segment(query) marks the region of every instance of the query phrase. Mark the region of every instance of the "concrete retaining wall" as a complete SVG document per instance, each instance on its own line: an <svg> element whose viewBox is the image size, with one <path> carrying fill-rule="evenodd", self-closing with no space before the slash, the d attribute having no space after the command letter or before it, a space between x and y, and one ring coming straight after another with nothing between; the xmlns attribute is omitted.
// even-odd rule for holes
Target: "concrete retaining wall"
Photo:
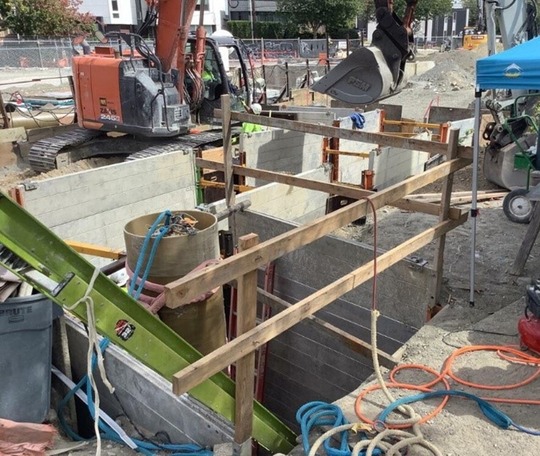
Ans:
<svg viewBox="0 0 540 456"><path fill-rule="evenodd" d="M405 179L410 176L422 173L424 169L425 162L429 159L429 153L389 147L384 147L373 153L370 159L370 168L374 170L375 174L374 179L374 184L377 189L381 190L397 183Z"/></svg>
<svg viewBox="0 0 540 456"><path fill-rule="evenodd" d="M123 231L124 225L130 220L139 216L168 209L190 209L196 206L194 172L194 158L192 153L176 152L170 154L98 168L35 182L35 189L24 191L25 208L58 235L62 238L97 244L113 248L124 248Z"/></svg>
<svg viewBox="0 0 540 456"><path fill-rule="evenodd" d="M241 194L236 195L236 203L248 200L251 201L250 211L256 211L264 214L299 223L305 223L325 215L327 194L325 193L277 183L272 183ZM302 173L298 177L319 181L329 182L330 178L330 174L327 168L320 166L319 168ZM211 212L216 213L223 211L226 207L226 201L222 200L208 206Z"/></svg>
<svg viewBox="0 0 540 456"><path fill-rule="evenodd" d="M297 174L319 167L322 160L322 136L278 129L242 135L240 142L240 151L246 152L246 166L260 169ZM351 152L362 152L370 154L368 158L340 155L339 160L339 181L357 185L361 183L362 171L372 168L375 172L374 183L379 190L385 188L424 170L424 164L429 158L429 153L392 148L380 148L375 144L341 139L339 143L340 150ZM380 132L382 110L377 110L362 113L365 119L364 132ZM337 117L338 111L343 114L344 108L318 112L296 111L291 108L285 111L305 116L311 115L315 119L320 115L321 121L325 118ZM352 120L346 116L353 111L345 109L348 113L341 121L342 128L352 129ZM245 184L257 187L266 184L261 179L247 178Z"/></svg>
<svg viewBox="0 0 540 456"><path fill-rule="evenodd" d="M294 131L278 130L270 130L242 136L240 142L240 150L246 152L246 166L272 171L297 174L320 167L322 157L322 136ZM246 184L252 186L260 186L267 183L259 179L247 178Z"/></svg>
<svg viewBox="0 0 540 456"><path fill-rule="evenodd" d="M327 334L305 323L300 323L271 342L267 368L265 404L295 429L294 415L298 407L309 401L316 400L333 401L349 393L372 373L371 363ZM311 294L371 259L373 255L371 247L354 242L327 236L322 239L289 254L276 261L275 294L289 302L293 303ZM379 347L392 354L424 323L430 290L433 285L434 273L430 268L418 269L413 262L402 261L378 276L379 308L383 316L379 320ZM316 314L323 319L357 337L369 341L371 286L369 281ZM295 225L278 219L246 211L237 217L239 234L258 233L262 242L292 229Z"/></svg>
<svg viewBox="0 0 540 456"><path fill-rule="evenodd" d="M365 158L341 155L339 156L339 182L348 183L359 185L361 182L362 171L370 168L370 162L369 158ZM339 144L339 149L343 151L352 152L362 152L372 154L374 150L378 148L377 144L340 139ZM382 112L380 109L363 113L365 120L363 131L368 132L380 132L380 125ZM351 119L347 118L341 121L341 128L352 129L353 125Z"/></svg>
<svg viewBox="0 0 540 456"><path fill-rule="evenodd" d="M113 344L109 344L104 356L107 375L115 388L115 398L111 395L101 381L99 374L95 376L100 394L101 406L112 418L127 416L135 422L139 428L146 431L148 436L154 437L158 432L165 432L172 442L193 443L208 447L218 444L232 441L234 434L232 424L187 394L177 396L172 393L172 384ZM73 376L77 381L87 374L86 357L88 341L85 331L81 324L70 317L66 317L67 331ZM79 418L79 425L86 426L88 431L94 427L90 420L83 421ZM109 451L103 454L114 454ZM62 356L55 352L55 356ZM59 351L60 347L54 349Z"/></svg>

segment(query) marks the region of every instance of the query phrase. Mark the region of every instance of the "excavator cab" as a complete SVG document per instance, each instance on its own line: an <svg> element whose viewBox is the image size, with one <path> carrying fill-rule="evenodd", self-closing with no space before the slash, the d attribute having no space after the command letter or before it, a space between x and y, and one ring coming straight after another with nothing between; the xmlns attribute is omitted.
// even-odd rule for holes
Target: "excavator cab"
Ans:
<svg viewBox="0 0 540 456"><path fill-rule="evenodd" d="M375 0L377 27L372 36L371 46L361 48L353 52L326 75L312 86L313 90L330 96L341 101L353 104L369 104L399 92L403 81L404 68L407 61L414 59L414 42L411 26L413 21L415 8L418 0L407 0L407 6L403 19L399 18L393 10L393 0Z"/></svg>

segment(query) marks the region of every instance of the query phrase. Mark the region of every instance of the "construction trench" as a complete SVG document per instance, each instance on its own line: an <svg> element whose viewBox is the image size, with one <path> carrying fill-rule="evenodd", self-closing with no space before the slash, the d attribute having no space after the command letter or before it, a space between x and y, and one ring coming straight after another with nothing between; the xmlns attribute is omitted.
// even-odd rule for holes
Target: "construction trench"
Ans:
<svg viewBox="0 0 540 456"><path fill-rule="evenodd" d="M288 107L282 116L261 117L222 110L225 139L233 122L261 123L266 130L240 135L238 143L204 151L183 150L56 177L22 182L0 198L0 244L11 254L56 282L60 290L48 290L34 280L34 286L65 308L62 316L54 320L53 364L76 382L87 374L88 333L86 308L82 303L70 310L80 297L93 297L96 332L112 340L104 353L107 376L116 390L112 395L96 373L102 410L111 417L126 417L149 436L164 434L172 442L195 443L218 454L248 454L252 449L252 438L259 443L258 450L275 453L304 452L295 437L304 429L297 421L297 410L314 401L339 404L350 422L357 421L352 393L365 382L373 381L372 309L381 313L376 325L378 360L384 372L398 365L400 349L419 331L434 331L427 324L440 300L446 234L466 223L469 211L451 206L453 174L471 163L472 147L464 145L470 140L471 120L414 125L398 118L390 119L384 108L364 113L363 129L354 129L349 109L340 108L320 110ZM112 260L124 263L126 225L141 216L166 211L188 211L196 209L218 216L206 260L215 260L219 231L222 241L232 235L241 250L198 271L163 283L167 312L194 307L192 300L222 286L234 305L227 312L228 332L233 321L237 333L202 357L122 292L102 275L93 281L94 268L107 267ZM385 252L370 245L334 236L333 232L349 224L376 223L373 212L387 206L434 216L433 225ZM439 205L409 195L440 179L444 184ZM92 421L77 405L67 405L82 434L92 434ZM414 253L434 240L439 251L432 265ZM435 421L425 434L440 448L442 436L433 431ZM53 375L53 403L65 389ZM0 253L3 265L22 275L22 270ZM90 260L90 265L79 259L61 240ZM196 341L215 339L214 327ZM226 376L235 374L236 387ZM38 249L25 243L42 242ZM322 415L334 417L334 408ZM118 322L124 322L123 331L118 332ZM264 405L252 405L254 397ZM22 213L14 201L29 213Z"/></svg>

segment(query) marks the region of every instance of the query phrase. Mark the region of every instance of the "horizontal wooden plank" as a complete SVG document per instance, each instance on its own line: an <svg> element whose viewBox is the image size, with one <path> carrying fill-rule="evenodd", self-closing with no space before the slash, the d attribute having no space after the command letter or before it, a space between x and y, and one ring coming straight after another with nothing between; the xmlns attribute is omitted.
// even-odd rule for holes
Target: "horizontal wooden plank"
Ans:
<svg viewBox="0 0 540 456"><path fill-rule="evenodd" d="M265 344L300 321L313 314L346 293L361 285L374 276L374 262L370 261L338 280L321 289L249 331L185 368L173 376L173 392L178 395L182 394L192 389L203 381L259 347ZM459 220L442 222L411 238L395 248L377 257L377 271L382 272L397 262L460 225L468 219L465 212Z"/></svg>
<svg viewBox="0 0 540 456"><path fill-rule="evenodd" d="M269 182L275 182L327 193L357 199L364 198L377 193L375 192L362 189L345 184L341 184L322 182L303 178L288 174L239 166L235 165L233 168L235 174L265 180ZM402 199L391 203L389 205L406 210L426 213L430 215L439 215L439 206L430 202L426 202L406 199ZM224 165L220 163L201 159L196 159L196 166L223 171ZM461 214L461 210L453 208L450 211L450 218L457 219Z"/></svg>
<svg viewBox="0 0 540 456"><path fill-rule="evenodd" d="M373 348L370 344L313 315L311 315L305 320L310 324L322 330L341 341L345 345L354 351L363 355L371 361L371 353ZM268 305L279 312L284 310L292 306L290 303L259 288L257 294L257 299L262 303ZM382 366L392 369L397 364L397 360L390 355L380 350L377 350L379 362Z"/></svg>
<svg viewBox="0 0 540 456"><path fill-rule="evenodd" d="M241 275L314 241L355 220L366 215L368 210L368 201L361 200L320 218L309 224L301 226L281 235L260 244L256 247L247 251L226 259L216 265L205 268L187 278L183 278L171 283L166 286L166 291L167 302L175 302L179 306L207 291L232 280ZM375 210L389 204L442 177L461 169L469 161L462 159L454 159L437 166L420 175L411 177L400 183L369 196L370 204Z"/></svg>
<svg viewBox="0 0 540 456"><path fill-rule="evenodd" d="M95 256L103 258L114 259L119 259L126 254L124 250L120 249L114 249L94 244L86 243L77 241L67 240L64 242L79 253L84 254Z"/></svg>
<svg viewBox="0 0 540 456"><path fill-rule="evenodd" d="M366 142L383 146L388 146L397 148L427 152L433 155L439 154L443 155L447 155L447 144L442 143L411 138L402 138L382 133L365 132L361 130L352 130L311 123L287 120L238 112L232 112L230 117L234 120L289 130L299 131L343 139ZM463 158L472 159L472 147L458 146L458 155ZM215 110L215 116L221 117L221 110Z"/></svg>

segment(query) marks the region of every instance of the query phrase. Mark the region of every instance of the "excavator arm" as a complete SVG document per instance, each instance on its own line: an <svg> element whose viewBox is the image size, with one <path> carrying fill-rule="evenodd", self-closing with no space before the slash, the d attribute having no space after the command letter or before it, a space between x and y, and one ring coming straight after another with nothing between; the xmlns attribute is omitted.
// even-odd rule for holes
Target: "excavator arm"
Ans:
<svg viewBox="0 0 540 456"><path fill-rule="evenodd" d="M368 104L399 92L403 79L404 70L407 60L414 58L413 49L414 40L411 26L414 19L414 13L418 0L407 0L406 10L402 19L397 16L393 10L393 0L375 0L377 26L372 36L371 46L358 49L346 58L313 86L313 90L329 95L339 100L354 104Z"/></svg>

